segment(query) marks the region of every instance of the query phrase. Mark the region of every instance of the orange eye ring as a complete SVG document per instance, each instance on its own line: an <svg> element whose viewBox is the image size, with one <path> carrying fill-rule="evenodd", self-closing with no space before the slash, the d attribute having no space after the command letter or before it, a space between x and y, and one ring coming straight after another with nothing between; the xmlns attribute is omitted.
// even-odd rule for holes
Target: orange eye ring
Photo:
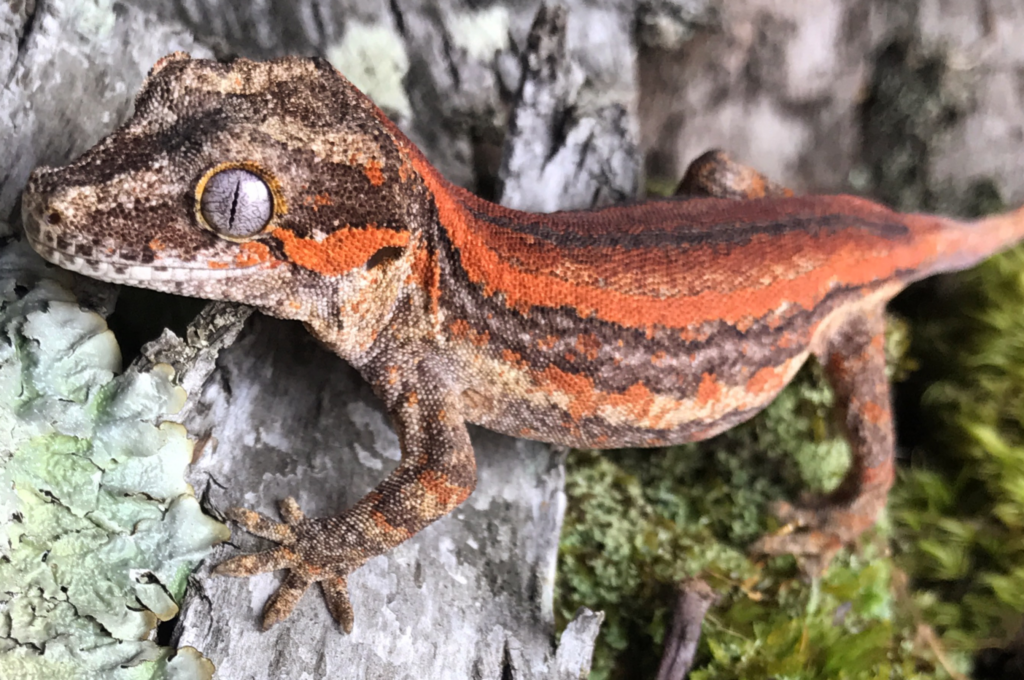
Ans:
<svg viewBox="0 0 1024 680"><path fill-rule="evenodd" d="M280 184L275 176L254 161L237 161L220 163L207 170L196 183L194 198L194 215L200 227L227 241L240 243L253 240L274 229L280 220L287 212L287 205ZM238 233L230 233L231 229L223 225L212 225L206 214L208 206L204 201L210 181L224 173L233 170L239 170L251 174L260 180L269 194L270 205L264 223L251 231L242 230Z"/></svg>

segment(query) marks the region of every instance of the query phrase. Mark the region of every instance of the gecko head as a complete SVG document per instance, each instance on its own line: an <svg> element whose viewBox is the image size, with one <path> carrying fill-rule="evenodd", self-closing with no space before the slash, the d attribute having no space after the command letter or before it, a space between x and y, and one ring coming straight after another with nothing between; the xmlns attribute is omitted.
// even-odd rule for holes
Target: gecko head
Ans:
<svg viewBox="0 0 1024 680"><path fill-rule="evenodd" d="M384 314L410 273L421 211L410 198L423 188L408 160L407 141L369 100L323 60L291 58L261 63L241 59L225 63L193 59L177 52L156 63L137 97L133 118L67 167L35 169L23 197L23 216L29 241L47 260L96 278L205 298L248 302L272 314L314 322L320 317L346 318L345 305L359 306L358 315Z"/></svg>

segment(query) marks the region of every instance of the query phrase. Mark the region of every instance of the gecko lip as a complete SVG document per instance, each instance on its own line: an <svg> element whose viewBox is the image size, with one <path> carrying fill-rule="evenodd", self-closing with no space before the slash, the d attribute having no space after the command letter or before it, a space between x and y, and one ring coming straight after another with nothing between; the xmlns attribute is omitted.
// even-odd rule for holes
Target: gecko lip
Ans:
<svg viewBox="0 0 1024 680"><path fill-rule="evenodd" d="M211 269L149 265L134 265L111 262L88 258L63 252L45 244L29 236L30 245L48 261L65 269L110 282L121 282L140 285L150 281L189 281L227 279L244 274L250 267L218 269Z"/></svg>

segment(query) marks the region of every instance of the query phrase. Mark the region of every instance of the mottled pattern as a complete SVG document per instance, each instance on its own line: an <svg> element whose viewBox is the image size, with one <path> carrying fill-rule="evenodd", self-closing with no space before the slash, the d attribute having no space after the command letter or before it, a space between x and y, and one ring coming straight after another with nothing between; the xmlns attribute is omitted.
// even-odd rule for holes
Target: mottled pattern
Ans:
<svg viewBox="0 0 1024 680"><path fill-rule="evenodd" d="M175 53L157 63L139 95L133 120L70 165L35 171L22 201L28 238L52 262L108 280L207 298L243 301L276 316L296 319L364 374L384 400L401 438L403 461L375 490L337 518L306 518L293 500L281 503L282 524L240 508L230 514L243 528L280 544L267 552L231 558L216 571L238 576L285 568L289 574L265 609L265 627L285 618L311 583L319 582L334 618L348 631L353 623L346 576L367 560L399 544L462 502L475 488L475 461L465 422L477 423L510 434L583 447L650 446L707 438L750 417L770 402L812 353L822 359L835 388L855 457L846 480L835 493L810 506L779 508L796 532L761 540L759 550L802 554L810 568L823 569L835 551L873 523L892 481L893 434L882 350L884 304L908 282L934 272L961 268L1021 238L1024 220L1018 212L970 224L932 216L901 214L850 196L799 197L717 151L695 160L674 198L598 210L541 215L503 209L448 183L370 101L322 60L208 62ZM240 200L229 177L214 181L220 213L212 222L203 216L205 188L225 170L259 178L251 194L261 200L256 224L234 225Z"/></svg>

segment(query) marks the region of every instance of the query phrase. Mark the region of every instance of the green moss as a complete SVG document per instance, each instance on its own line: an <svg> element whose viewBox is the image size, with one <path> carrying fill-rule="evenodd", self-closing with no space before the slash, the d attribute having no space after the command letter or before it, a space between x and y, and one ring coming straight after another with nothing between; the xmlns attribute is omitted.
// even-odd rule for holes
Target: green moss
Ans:
<svg viewBox="0 0 1024 680"><path fill-rule="evenodd" d="M921 400L921 438L914 452L912 467L904 473L893 495L893 506L899 529L900 561L916 581L914 597L923 617L935 627L946 647L971 652L987 646L1002 647L1024 626L1024 457L1024 316L1024 251L1017 248L957 277L955 289L946 292L941 306L933 306L927 316L919 313L912 351L919 355L923 373L910 388Z"/></svg>
<svg viewBox="0 0 1024 680"><path fill-rule="evenodd" d="M776 526L766 509L773 498L797 499L804 487L827 488L843 470L845 447L829 416L830 396L816 368L807 369L759 418L714 440L664 451L576 452L570 457L567 513L557 593L558 612L563 621L580 604L607 611L591 678L643 678L655 675L677 580L701 575L722 597L706 616L694 677L702 680L763 677L808 678L946 678L970 672L979 649L1007 647L1024 628L1024 356L1024 252L1020 249L995 258L973 271L920 284L898 298L894 307L907 322L889 319L901 455L900 474L890 499L889 516L852 551L840 555L822 580L808 584L799 578L791 558L749 561L743 550L757 535ZM982 178L965 187L931 177L930 156L971 105L970 74L950 67L945 51L898 38L879 51L861 114L864 144L855 187L901 209L976 216L1004 209L996 182Z"/></svg>
<svg viewBox="0 0 1024 680"><path fill-rule="evenodd" d="M815 678L944 678L969 666L969 654L946 650L920 633L921 603L905 594L905 575L887 554L891 529L885 518L862 538L855 551L841 553L823 579L807 583L790 557L751 560L745 546L777 524L768 511L771 500L799 498L801 492L833 488L847 467L850 452L831 415L832 396L819 367L812 362L761 416L711 441L668 449L607 452L575 451L570 456L567 486L569 502L562 542L556 605L562 623L581 605L605 611L607 617L597 646L591 678L595 680L654 677L679 580L700 575L721 597L705 621L697 669L690 677L708 680L760 677ZM889 353L907 348L908 328L900 322L890 323ZM895 372L909 370L908 361L893 361Z"/></svg>

